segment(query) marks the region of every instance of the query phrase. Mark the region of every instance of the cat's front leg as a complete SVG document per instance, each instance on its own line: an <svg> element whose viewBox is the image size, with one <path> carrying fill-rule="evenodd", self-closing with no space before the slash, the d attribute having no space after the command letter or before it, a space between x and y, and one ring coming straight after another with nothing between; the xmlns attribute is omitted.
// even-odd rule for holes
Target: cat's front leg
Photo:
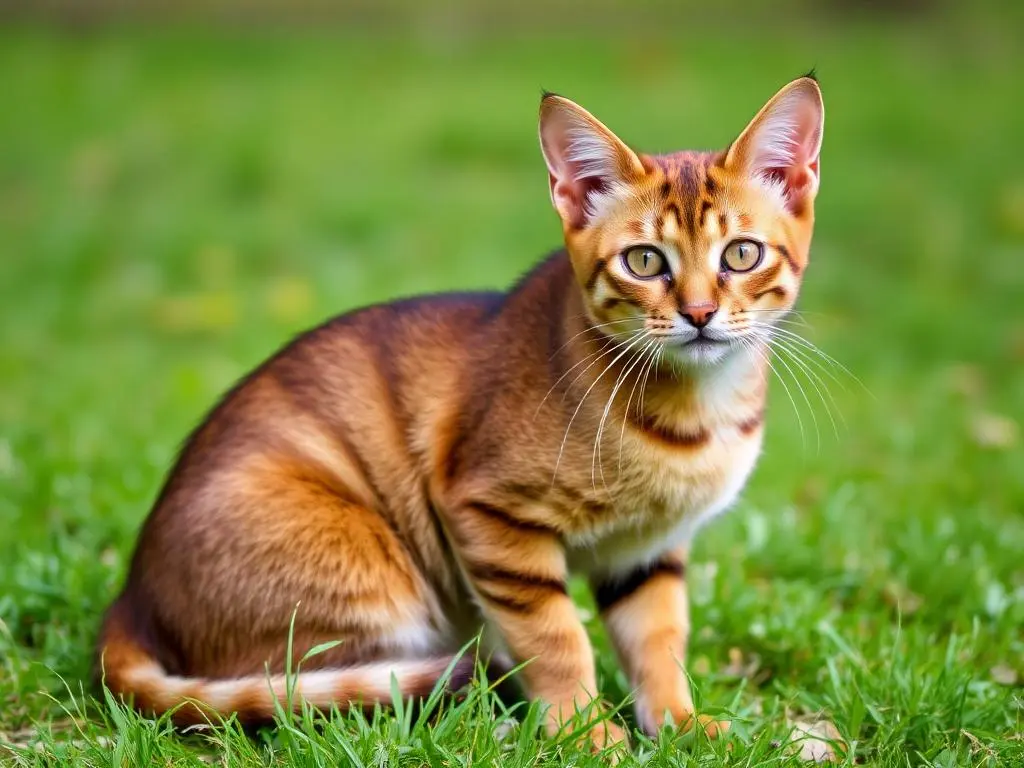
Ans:
<svg viewBox="0 0 1024 768"><path fill-rule="evenodd" d="M602 715L597 695L593 648L566 587L567 567L562 544L555 530L523 520L511 513L486 504L466 504L449 521L462 569L486 616L498 630L516 662L527 662L519 674L529 697L548 704L547 731L553 735L566 732L576 713L586 711L591 719ZM625 741L625 733L618 725L606 719L595 725L583 739L599 749Z"/></svg>
<svg viewBox="0 0 1024 768"><path fill-rule="evenodd" d="M638 723L652 737L665 724L688 730L698 722L710 736L716 736L728 729L728 723L696 715L685 669L685 658L689 633L689 615L685 579L686 552L678 551L622 573L591 579L595 597L620 660L636 693L636 711Z"/></svg>

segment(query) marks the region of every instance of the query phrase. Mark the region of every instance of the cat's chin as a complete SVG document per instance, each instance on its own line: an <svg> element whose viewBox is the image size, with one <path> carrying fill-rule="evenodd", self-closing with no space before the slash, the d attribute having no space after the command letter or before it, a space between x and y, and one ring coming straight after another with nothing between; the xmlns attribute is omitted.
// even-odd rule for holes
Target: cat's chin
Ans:
<svg viewBox="0 0 1024 768"><path fill-rule="evenodd" d="M674 344L666 351L677 365L687 368L710 368L724 363L735 351L736 345L728 341L699 338L683 344Z"/></svg>

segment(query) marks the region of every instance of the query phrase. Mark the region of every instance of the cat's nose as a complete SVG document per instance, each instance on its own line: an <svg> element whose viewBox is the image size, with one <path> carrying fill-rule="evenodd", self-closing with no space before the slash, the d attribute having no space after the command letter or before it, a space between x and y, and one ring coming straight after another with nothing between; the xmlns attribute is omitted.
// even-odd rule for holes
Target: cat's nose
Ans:
<svg viewBox="0 0 1024 768"><path fill-rule="evenodd" d="M710 302L706 302L698 305L687 305L680 311L680 315L688 321L693 326L699 329L705 327L711 320L718 310L718 304Z"/></svg>

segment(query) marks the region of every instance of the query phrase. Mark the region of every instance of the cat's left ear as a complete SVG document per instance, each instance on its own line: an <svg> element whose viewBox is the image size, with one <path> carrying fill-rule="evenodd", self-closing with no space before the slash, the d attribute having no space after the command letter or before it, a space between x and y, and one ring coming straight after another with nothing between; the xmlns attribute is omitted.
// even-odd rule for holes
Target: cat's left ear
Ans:
<svg viewBox="0 0 1024 768"><path fill-rule="evenodd" d="M772 187L780 190L790 211L798 216L808 209L818 190L820 179L820 155L824 123L824 108L819 85L813 77L807 76L788 83L762 108L743 132L731 145L726 155L725 166L767 182Z"/></svg>
<svg viewBox="0 0 1024 768"><path fill-rule="evenodd" d="M606 204L615 198L616 194L644 175L645 171L637 155L609 129L583 108L568 99L549 93L544 95L541 103L539 128L541 148L547 165L552 202L564 222L572 228L585 227L600 218Z"/></svg>

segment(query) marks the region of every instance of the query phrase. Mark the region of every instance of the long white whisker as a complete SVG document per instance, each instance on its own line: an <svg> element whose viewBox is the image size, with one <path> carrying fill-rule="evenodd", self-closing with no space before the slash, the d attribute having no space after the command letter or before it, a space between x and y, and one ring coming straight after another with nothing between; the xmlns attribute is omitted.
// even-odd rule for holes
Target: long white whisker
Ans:
<svg viewBox="0 0 1024 768"><path fill-rule="evenodd" d="M789 372L795 386L801 395L808 408L815 429L816 443L816 452L820 452L821 442L820 433L820 429L815 411L802 383L784 356L779 355L777 359Z"/></svg>
<svg viewBox="0 0 1024 768"><path fill-rule="evenodd" d="M587 397L608 370L620 359L629 352L633 344L638 341L641 335L645 332L645 328L638 332L626 342L621 343L614 349L618 349L625 345L625 347L604 369L594 380L585 392L575 409L569 421L561 443L552 478L552 485L554 484L567 439L573 423Z"/></svg>
<svg viewBox="0 0 1024 768"><path fill-rule="evenodd" d="M803 372L817 392L832 425L837 441L839 436L837 426L830 407L821 387L821 380L817 373L790 348L781 339L775 338L769 342L773 348L790 356L790 358Z"/></svg>
<svg viewBox="0 0 1024 768"><path fill-rule="evenodd" d="M815 351L809 347L796 341L796 339L780 334L775 334L770 326L763 329L775 340L780 342L785 341L791 346L794 351L799 351L804 359L813 365L817 370L826 375L841 388L844 392L847 391L846 383L836 375L834 366L825 365L820 355Z"/></svg>
<svg viewBox="0 0 1024 768"><path fill-rule="evenodd" d="M656 342L647 340L634 357L627 361L623 371L617 378L602 414L596 434L592 459L592 484L596 484L596 466L600 466L603 484L607 487L601 455L601 442L604 426L618 392L623 383L627 380L629 374L641 359L651 344Z"/></svg>
<svg viewBox="0 0 1024 768"><path fill-rule="evenodd" d="M840 408L827 383L822 377L821 372L828 376L841 387L845 388L841 381L834 375L830 369L822 365L820 361L805 350L789 340L779 337L773 337L771 341L780 348L784 346L790 354L801 360L806 367L806 372L820 383L821 387L828 396L832 407L845 425L845 419Z"/></svg>
<svg viewBox="0 0 1024 768"><path fill-rule="evenodd" d="M591 475L592 479L592 486L596 491L596 462L600 454L599 444L601 437L606 413L610 410L621 381L632 365L640 356L642 349L637 350L626 360L612 385L611 391L604 408L596 431L592 451ZM602 466L601 474L604 487L607 492L608 490Z"/></svg>
<svg viewBox="0 0 1024 768"><path fill-rule="evenodd" d="M567 376L580 366L590 361L589 365L568 385L567 390L578 381L580 377L603 357L614 352L618 345L626 342L617 340L620 334L610 334L602 342L603 346L598 350L592 352L576 363L567 370L554 382L540 402L533 417L535 419L549 396ZM641 333L643 329L634 333L633 339Z"/></svg>
<svg viewBox="0 0 1024 768"><path fill-rule="evenodd" d="M770 371L775 374L777 379L783 387L794 411L798 423L798 427L800 432L802 444L806 450L806 437L803 422L794 398L790 389L782 376L773 364L767 352L758 347L755 342L745 337L739 337L741 342L760 356Z"/></svg>
<svg viewBox="0 0 1024 768"><path fill-rule="evenodd" d="M645 333L645 329L640 329L632 333L627 339L617 341L611 348L604 351L576 376L570 384L566 386L562 399L564 400L565 396L586 373L591 368L602 358L612 354L619 349L625 344L630 344Z"/></svg>
<svg viewBox="0 0 1024 768"><path fill-rule="evenodd" d="M571 337L554 352L548 360L552 359L573 341L579 337L593 330L610 326L616 324L630 322L630 319L620 319L598 324L589 325L585 328ZM616 335L614 334L605 334L608 335Z"/></svg>
<svg viewBox="0 0 1024 768"><path fill-rule="evenodd" d="M862 381L843 364L804 337L790 330L782 328L774 327L769 324L761 324L762 327L767 325L767 329L780 335L791 339L815 354L821 357L822 359L843 372L859 385L868 394L874 396Z"/></svg>
<svg viewBox="0 0 1024 768"><path fill-rule="evenodd" d="M647 359L642 365L632 388L625 408L620 435L618 457L618 471L621 475L621 468L624 434L633 398L639 384L641 398L638 402L638 411L642 411L642 402L644 386L649 375L651 368L657 361L660 345L656 340L652 340L646 349L650 353Z"/></svg>
<svg viewBox="0 0 1024 768"><path fill-rule="evenodd" d="M811 324L805 319L801 317L775 317L771 319L771 324L782 324L810 329L812 328ZM747 321L755 323L764 323L764 321L756 317L752 317L748 318L741 316L733 321L741 324ZM744 313L756 313L758 310L748 310Z"/></svg>

